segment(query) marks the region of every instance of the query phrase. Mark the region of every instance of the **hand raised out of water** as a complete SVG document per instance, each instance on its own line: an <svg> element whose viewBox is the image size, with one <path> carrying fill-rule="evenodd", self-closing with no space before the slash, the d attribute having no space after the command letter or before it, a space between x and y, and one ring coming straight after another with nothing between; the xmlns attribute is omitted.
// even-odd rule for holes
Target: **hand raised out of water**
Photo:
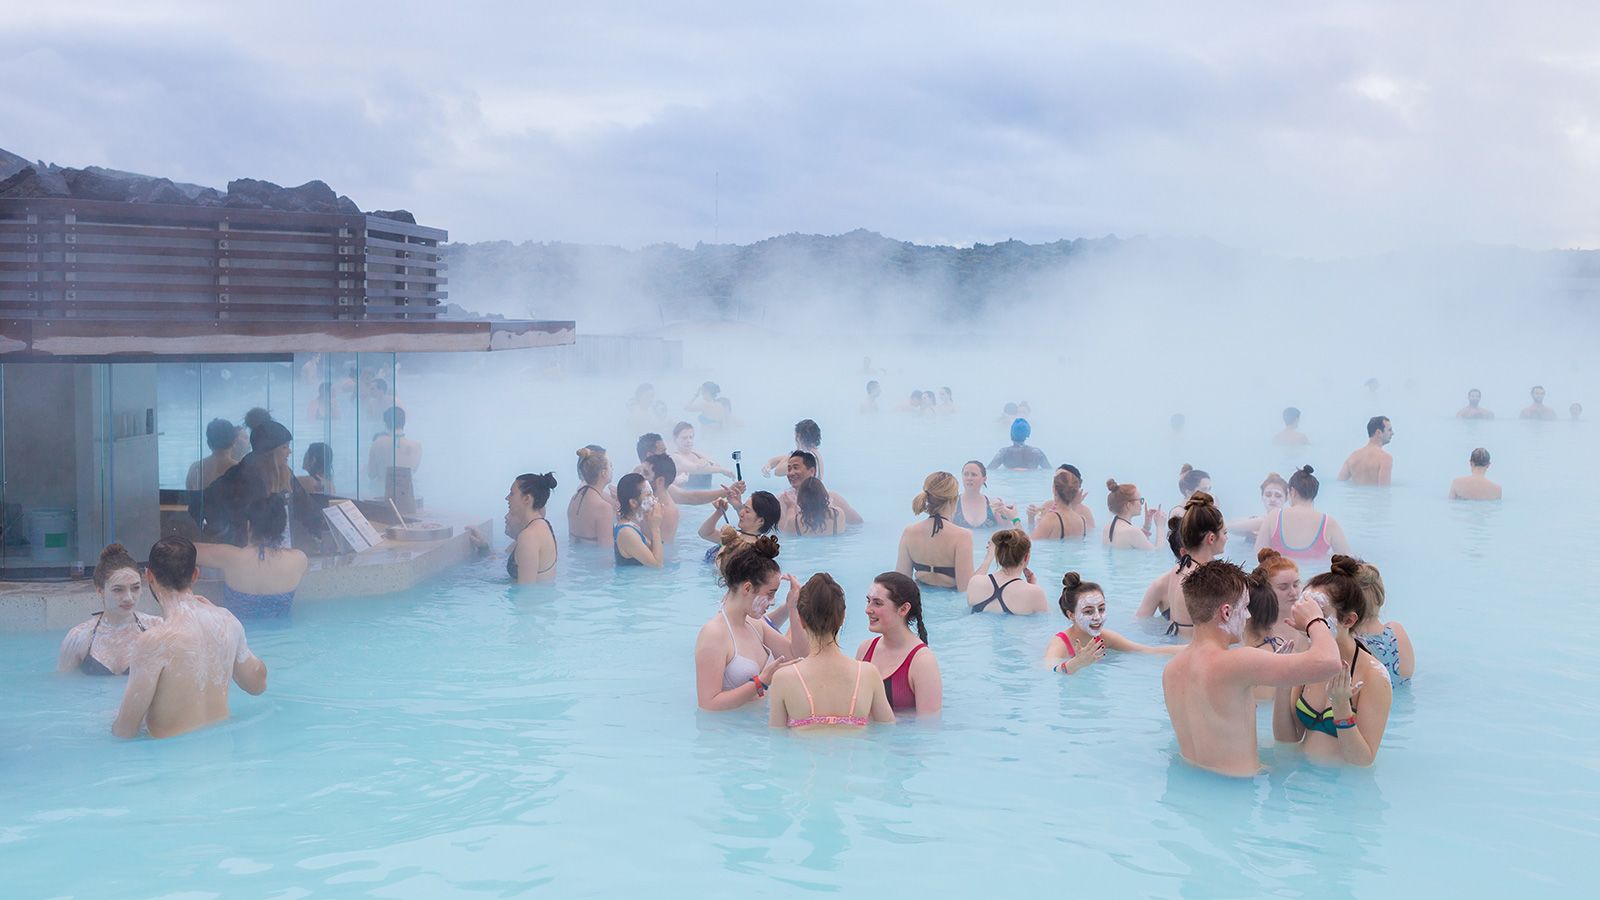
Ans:
<svg viewBox="0 0 1600 900"><path fill-rule="evenodd" d="M735 505L739 505L738 501L746 488L746 484L742 479L731 483L726 488L727 493L731 502Z"/></svg>
<svg viewBox="0 0 1600 900"><path fill-rule="evenodd" d="M1322 616L1322 609L1315 600L1302 596L1292 605L1287 623L1296 630L1305 633L1312 620Z"/></svg>
<svg viewBox="0 0 1600 900"><path fill-rule="evenodd" d="M800 583L796 576L785 572L780 578L788 584L788 593L786 597L791 596L800 587Z"/></svg>
<svg viewBox="0 0 1600 900"><path fill-rule="evenodd" d="M1027 584L1036 584L1036 581L1034 573L1030 568L1024 567L1024 577Z"/></svg>
<svg viewBox="0 0 1600 900"><path fill-rule="evenodd" d="M768 661L760 673L760 679L762 683L770 685L774 674L777 670L794 664L800 660L796 659L791 659L783 654Z"/></svg>
<svg viewBox="0 0 1600 900"><path fill-rule="evenodd" d="M719 497L714 499L712 503L715 513L720 514L725 513L729 507L729 501L727 497Z"/></svg>
<svg viewBox="0 0 1600 900"><path fill-rule="evenodd" d="M1348 669L1341 668L1340 672L1333 677L1326 685L1329 702L1336 708L1349 705L1354 694L1359 692L1364 683L1359 681L1352 684L1351 676Z"/></svg>
<svg viewBox="0 0 1600 900"><path fill-rule="evenodd" d="M764 477L771 477L773 473L773 468L770 464L762 465L761 472Z"/></svg>
<svg viewBox="0 0 1600 900"><path fill-rule="evenodd" d="M1105 654L1105 649L1103 641L1100 637L1096 636L1083 648L1077 651L1075 655L1063 666L1063 670L1069 673L1074 673L1104 658Z"/></svg>

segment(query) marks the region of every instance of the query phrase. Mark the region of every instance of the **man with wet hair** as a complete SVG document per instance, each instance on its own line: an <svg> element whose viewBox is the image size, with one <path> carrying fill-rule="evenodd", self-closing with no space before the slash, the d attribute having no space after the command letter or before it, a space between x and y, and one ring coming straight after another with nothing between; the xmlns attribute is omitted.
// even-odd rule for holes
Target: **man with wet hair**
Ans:
<svg viewBox="0 0 1600 900"><path fill-rule="evenodd" d="M229 679L254 696L266 691L267 666L248 649L243 628L233 613L193 594L192 583L198 575L196 547L186 538L174 535L162 538L151 548L145 578L161 609L163 622L139 635L134 643L127 687L112 729L116 737L135 738L144 725L153 739L181 734L228 718Z"/></svg>
<svg viewBox="0 0 1600 900"><path fill-rule="evenodd" d="M743 481L727 486L702 489L690 489L675 485L669 485L670 500L676 504L685 505L707 505L719 498L726 498L732 493L742 493L744 489ZM649 460L656 455L670 455L663 437L660 433L649 432L640 436L635 444L639 463L634 472L650 481L656 475ZM658 496L663 491L656 489Z"/></svg>
<svg viewBox="0 0 1600 900"><path fill-rule="evenodd" d="M1530 396L1533 402L1522 410L1518 416L1523 419L1552 420L1558 418L1555 410L1544 403L1546 394L1545 388L1539 384L1530 389Z"/></svg>
<svg viewBox="0 0 1600 900"><path fill-rule="evenodd" d="M1285 428L1274 437L1273 443L1280 446L1301 446L1309 444L1308 438L1297 429L1301 414L1299 409L1291 406L1284 409L1282 416Z"/></svg>
<svg viewBox="0 0 1600 900"><path fill-rule="evenodd" d="M1255 687L1262 686L1284 687L1325 681L1337 675L1342 665L1331 627L1314 600L1301 596L1293 605L1287 618L1295 629L1307 633L1311 644L1306 652L1282 654L1256 647L1232 648L1243 639L1249 616L1245 571L1228 561L1217 559L1197 566L1180 587L1194 626L1193 639L1167 663L1163 673L1163 691L1168 712L1183 758L1190 763L1228 776L1251 777L1261 770L1257 741Z"/></svg>
<svg viewBox="0 0 1600 900"><path fill-rule="evenodd" d="M1473 450L1469 456L1470 474L1452 480L1448 497L1452 500L1483 501L1499 501L1502 497L1502 489L1500 485L1488 479L1486 474L1491 462L1491 456L1486 448L1479 447Z"/></svg>
<svg viewBox="0 0 1600 900"><path fill-rule="evenodd" d="M1482 395L1480 390L1475 388L1469 390L1467 396L1467 405L1456 412L1456 418L1467 419L1494 419L1494 412L1480 406Z"/></svg>
<svg viewBox="0 0 1600 900"><path fill-rule="evenodd" d="M1383 448L1393 439L1394 431L1390 418L1383 416L1373 416L1367 424L1368 442L1349 456L1342 466L1337 477L1340 481L1351 481L1355 484L1385 486L1390 485L1393 457Z"/></svg>
<svg viewBox="0 0 1600 900"><path fill-rule="evenodd" d="M809 478L818 476L815 456L809 452L801 450L791 452L786 461L786 477L791 487L778 497L785 514L797 506L797 491L799 486ZM830 507L838 510L843 513L847 524L860 524L864 522L863 517L839 494L829 489Z"/></svg>

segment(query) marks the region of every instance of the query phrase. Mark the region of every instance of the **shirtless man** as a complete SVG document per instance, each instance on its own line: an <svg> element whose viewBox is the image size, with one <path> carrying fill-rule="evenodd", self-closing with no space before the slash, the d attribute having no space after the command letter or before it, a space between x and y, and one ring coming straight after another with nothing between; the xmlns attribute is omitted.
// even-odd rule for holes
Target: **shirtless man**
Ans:
<svg viewBox="0 0 1600 900"><path fill-rule="evenodd" d="M791 453L786 462L786 477L791 487L779 496L779 500L786 516L797 506L797 489L806 479L818 475L813 455L805 451L798 450ZM864 522L863 517L838 493L829 489L830 505L844 514L846 524L860 524Z"/></svg>
<svg viewBox="0 0 1600 900"><path fill-rule="evenodd" d="M1482 447L1474 449L1469 457L1470 474L1453 479L1450 487L1449 500L1496 501L1502 498L1502 487L1485 476L1490 463L1490 453Z"/></svg>
<svg viewBox="0 0 1600 900"><path fill-rule="evenodd" d="M1393 439L1394 430L1390 420L1383 416L1375 416L1367 422L1368 443L1352 453L1343 464L1336 478L1341 481L1351 480L1354 484L1389 486L1391 479L1393 456L1382 448Z"/></svg>
<svg viewBox="0 0 1600 900"><path fill-rule="evenodd" d="M727 496L731 486L726 486L703 489L689 489L674 484L666 491L655 489L658 497L669 496L671 502L681 505L705 505ZM636 452L640 462L634 471L649 480L653 479L654 473L648 460L655 455L669 455L664 438L658 433L650 432L640 436L636 443ZM737 482L738 492L742 493L744 486L743 482ZM677 461L673 459L675 472Z"/></svg>
<svg viewBox="0 0 1600 900"><path fill-rule="evenodd" d="M1455 417L1463 419L1494 419L1494 412L1480 406L1482 393L1477 389L1470 389L1467 395L1468 405L1458 410Z"/></svg>
<svg viewBox="0 0 1600 900"><path fill-rule="evenodd" d="M1297 446L1310 444L1305 434L1298 430L1298 424L1301 414L1297 407L1289 407L1284 410L1282 415L1285 428L1274 437L1273 443L1282 446Z"/></svg>
<svg viewBox="0 0 1600 900"><path fill-rule="evenodd" d="M388 496L387 480L390 467L410 469L413 474L420 468L422 453L421 443L404 436L406 421L405 410L396 406L391 406L383 412L382 417L386 430L375 437L369 448L367 473L371 485L376 492Z"/></svg>
<svg viewBox="0 0 1600 900"><path fill-rule="evenodd" d="M1327 681L1342 669L1339 652L1329 624L1315 601L1302 596L1292 607L1287 621L1298 631L1309 634L1309 648L1303 652L1282 654L1255 647L1232 647L1242 639L1249 616L1245 572L1234 564L1219 559L1199 565L1182 585L1184 599L1194 623L1194 638L1167 663L1162 676L1165 701L1182 757L1189 763L1227 776L1254 777L1262 768L1258 752L1254 689L1258 686L1289 686Z"/></svg>
<svg viewBox="0 0 1600 900"><path fill-rule="evenodd" d="M165 621L140 635L134 643L128 684L112 730L117 737L136 738L145 724L152 738L164 738L187 732L228 718L229 678L253 696L265 692L268 672L263 662L249 651L243 628L233 614L192 593L191 585L198 575L196 547L182 536L167 536L158 541L150 550L146 581L159 604Z"/></svg>
<svg viewBox="0 0 1600 900"><path fill-rule="evenodd" d="M1536 385L1530 391L1530 395L1533 402L1522 410L1518 416L1522 419L1554 420L1558 417L1555 410L1544 403L1546 393L1544 387Z"/></svg>

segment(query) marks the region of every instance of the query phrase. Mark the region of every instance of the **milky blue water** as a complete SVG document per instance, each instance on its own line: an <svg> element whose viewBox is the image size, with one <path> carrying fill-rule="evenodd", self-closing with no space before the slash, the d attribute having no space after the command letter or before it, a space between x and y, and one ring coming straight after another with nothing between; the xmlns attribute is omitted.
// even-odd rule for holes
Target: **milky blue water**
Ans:
<svg viewBox="0 0 1600 900"><path fill-rule="evenodd" d="M1104 478L1137 482L1148 498L1173 500L1181 462L1206 467L1230 516L1259 508L1255 488L1267 470L1310 461L1329 477L1318 506L1342 519L1358 553L1382 565L1390 593L1385 613L1405 623L1418 647L1418 677L1398 692L1380 756L1372 769L1321 769L1272 746L1265 711L1260 730L1268 774L1241 782L1210 776L1179 764L1160 697L1160 658L1113 657L1070 679L1043 672L1037 660L1062 618L973 617L953 594L927 594L928 625L946 682L943 720L873 728L865 735L792 735L766 727L764 705L718 715L694 709L693 638L719 601L686 509L678 553L665 571L613 570L607 556L563 545L560 582L533 591L507 588L501 558L486 560L401 596L302 605L288 625L250 627L250 643L271 669L270 691L257 699L235 691L231 722L174 740L118 742L108 734L121 682L51 673L59 634L0 635L0 864L7 896L339 897L574 896L1018 895L1391 897L1580 892L1600 826L1592 520L1600 495L1592 470L1597 441L1590 423L1454 422L1454 391L1369 398L1355 389L1303 402L1314 447L1289 457L1270 445L1277 405L1247 419L1192 414L1183 434L1168 433L1165 408L1115 422L1105 410L1036 409L1040 447L1083 469L1098 513ZM789 572L830 571L848 590L847 649L866 636L861 600L873 575L891 566L912 497L927 471L990 456L1003 441L996 394L938 421L857 417L852 394L820 401L830 482L868 517L868 526L839 539L786 540L781 561ZM633 438L620 423L589 430L579 407L617 410L631 384L569 381L565 405L536 397L484 412L440 401L410 429L428 448L432 494L498 523L505 486L518 471L553 468L563 480L552 509L570 497L572 448L595 439L627 459ZM1094 543L1036 546L1032 567L1048 585L1073 567L1107 586L1113 627L1138 635L1131 612L1166 555L1110 554ZM1396 485L1384 492L1331 483L1371 411L1395 417ZM744 427L699 441L710 452L778 453L808 399L789 396L757 411L747 387ZM1508 499L1501 505L1448 504L1445 489L1476 445L1490 446ZM995 475L990 492L1027 502L1047 496L1048 474ZM689 395L688 376L669 386L674 407ZM439 398L472 396L462 384L438 385Z"/></svg>

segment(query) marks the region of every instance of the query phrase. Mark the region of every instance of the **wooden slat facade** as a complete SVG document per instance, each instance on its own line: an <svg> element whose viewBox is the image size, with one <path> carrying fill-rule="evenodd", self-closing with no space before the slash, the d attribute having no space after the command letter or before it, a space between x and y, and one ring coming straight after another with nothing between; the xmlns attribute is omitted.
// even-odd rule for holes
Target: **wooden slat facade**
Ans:
<svg viewBox="0 0 1600 900"><path fill-rule="evenodd" d="M433 320L448 295L446 265L441 261L439 245L448 238L444 230L360 214L338 215L159 204L136 204L54 198L0 199L0 316L52 320L88 319L374 321Z"/></svg>

